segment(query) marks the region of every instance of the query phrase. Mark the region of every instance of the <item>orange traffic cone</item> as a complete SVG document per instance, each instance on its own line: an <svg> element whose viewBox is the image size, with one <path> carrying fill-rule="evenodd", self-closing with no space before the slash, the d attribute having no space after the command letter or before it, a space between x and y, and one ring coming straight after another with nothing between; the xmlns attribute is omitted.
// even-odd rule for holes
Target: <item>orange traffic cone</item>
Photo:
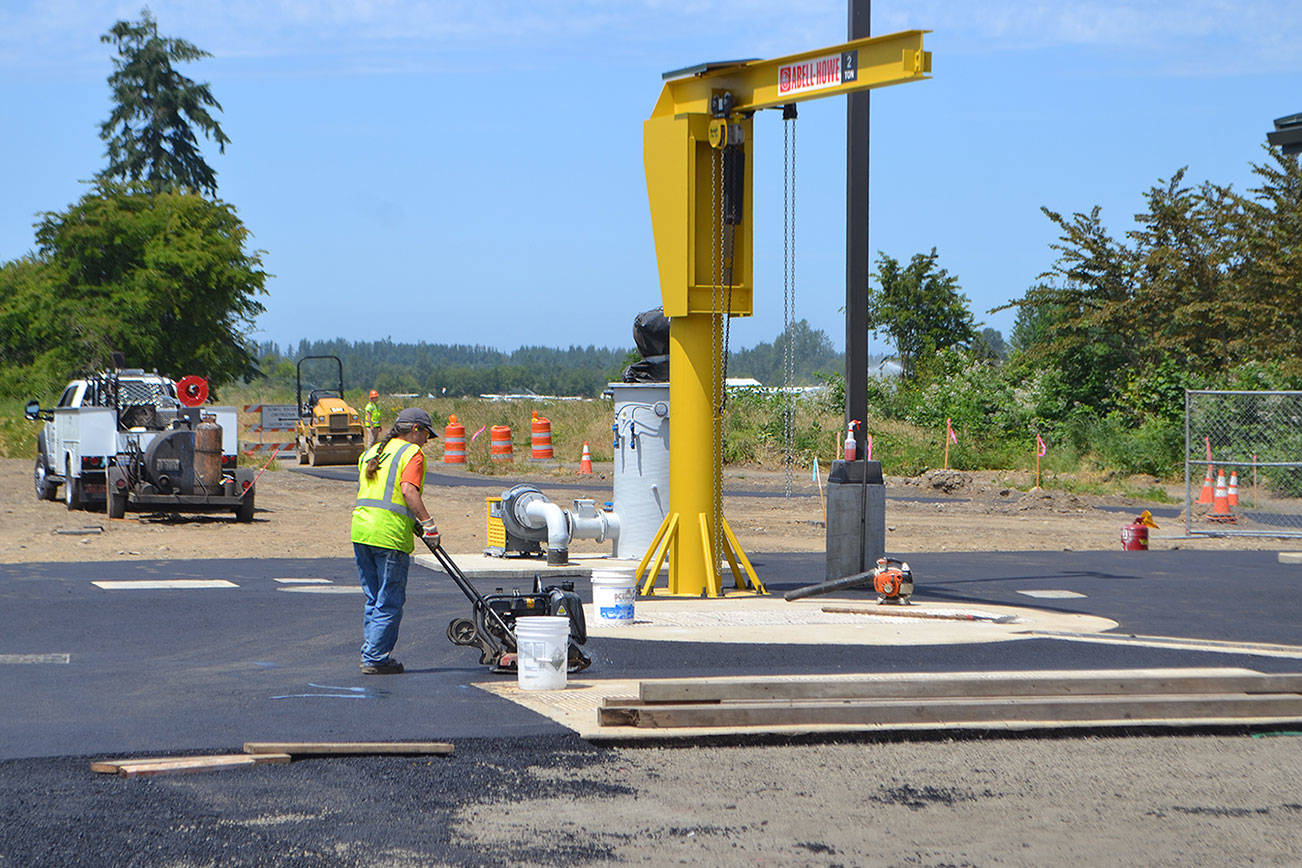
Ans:
<svg viewBox="0 0 1302 868"><path fill-rule="evenodd" d="M1208 504L1213 502L1212 476L1213 472L1212 465L1208 464L1201 492L1199 498L1194 502L1198 504Z"/></svg>
<svg viewBox="0 0 1302 868"><path fill-rule="evenodd" d="M1238 494L1238 484L1237 471L1233 470L1229 479L1227 494L1227 502L1229 506L1235 506L1239 503Z"/></svg>
<svg viewBox="0 0 1302 868"><path fill-rule="evenodd" d="M1230 511L1228 501L1228 491L1223 470L1218 474L1213 502L1213 509L1208 516L1209 520L1227 523L1237 521Z"/></svg>
<svg viewBox="0 0 1302 868"><path fill-rule="evenodd" d="M592 474L593 472L589 444L586 440L583 447L583 451L580 464L579 474Z"/></svg>

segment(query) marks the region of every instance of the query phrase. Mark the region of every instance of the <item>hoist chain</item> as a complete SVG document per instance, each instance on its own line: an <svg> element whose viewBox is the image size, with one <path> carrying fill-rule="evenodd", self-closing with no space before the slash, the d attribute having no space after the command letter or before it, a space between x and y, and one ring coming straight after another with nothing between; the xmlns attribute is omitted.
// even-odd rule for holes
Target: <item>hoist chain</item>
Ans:
<svg viewBox="0 0 1302 868"><path fill-rule="evenodd" d="M726 353L719 316L723 267L723 198L721 193L723 166L722 150L711 149L711 332L711 386L710 395L713 414L712 422L711 465L713 498L712 503L712 561L717 572L720 566L720 546L722 539L722 493L723 442L722 395L726 388L722 375L724 368L723 354Z"/></svg>
<svg viewBox="0 0 1302 868"><path fill-rule="evenodd" d="M795 417L794 372L795 368L794 335L796 290L795 277L795 194L796 130L794 106L790 106L791 112L784 112L783 187L783 285L784 299L783 332L784 341L783 364L784 397L783 404L783 451L785 478L785 495L791 497L793 489Z"/></svg>

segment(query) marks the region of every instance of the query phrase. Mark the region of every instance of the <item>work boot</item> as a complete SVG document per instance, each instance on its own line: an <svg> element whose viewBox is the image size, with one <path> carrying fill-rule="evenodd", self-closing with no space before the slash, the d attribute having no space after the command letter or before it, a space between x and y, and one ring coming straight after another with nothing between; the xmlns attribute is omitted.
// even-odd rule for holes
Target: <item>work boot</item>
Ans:
<svg viewBox="0 0 1302 868"><path fill-rule="evenodd" d="M362 663L361 670L363 674L376 675L381 675L400 674L404 672L403 664L391 658L387 658L377 663Z"/></svg>

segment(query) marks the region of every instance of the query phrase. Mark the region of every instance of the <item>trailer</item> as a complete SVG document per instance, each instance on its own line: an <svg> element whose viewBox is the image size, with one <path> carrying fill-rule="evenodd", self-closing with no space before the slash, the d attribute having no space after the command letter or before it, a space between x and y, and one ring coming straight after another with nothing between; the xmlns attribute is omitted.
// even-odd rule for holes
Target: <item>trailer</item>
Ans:
<svg viewBox="0 0 1302 868"><path fill-rule="evenodd" d="M44 409L35 399L27 404L25 416L46 422L38 434L33 486L39 500L57 500L59 485L68 510L105 508L110 518L122 518L126 512L234 512L238 521L251 521L254 509L254 471L238 467L238 424L236 407L205 405L207 386L200 378L186 378L187 390L163 375L138 369L114 369L69 382L54 408Z"/></svg>

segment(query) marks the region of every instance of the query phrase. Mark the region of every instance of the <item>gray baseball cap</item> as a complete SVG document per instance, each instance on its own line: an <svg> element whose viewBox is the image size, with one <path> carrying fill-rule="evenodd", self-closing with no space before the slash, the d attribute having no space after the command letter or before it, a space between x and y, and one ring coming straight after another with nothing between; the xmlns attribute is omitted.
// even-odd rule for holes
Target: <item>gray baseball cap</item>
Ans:
<svg viewBox="0 0 1302 868"><path fill-rule="evenodd" d="M424 427L432 438L437 436L432 419L426 411L420 408L411 407L401 410L396 419L395 426L402 430L409 430L416 426Z"/></svg>

